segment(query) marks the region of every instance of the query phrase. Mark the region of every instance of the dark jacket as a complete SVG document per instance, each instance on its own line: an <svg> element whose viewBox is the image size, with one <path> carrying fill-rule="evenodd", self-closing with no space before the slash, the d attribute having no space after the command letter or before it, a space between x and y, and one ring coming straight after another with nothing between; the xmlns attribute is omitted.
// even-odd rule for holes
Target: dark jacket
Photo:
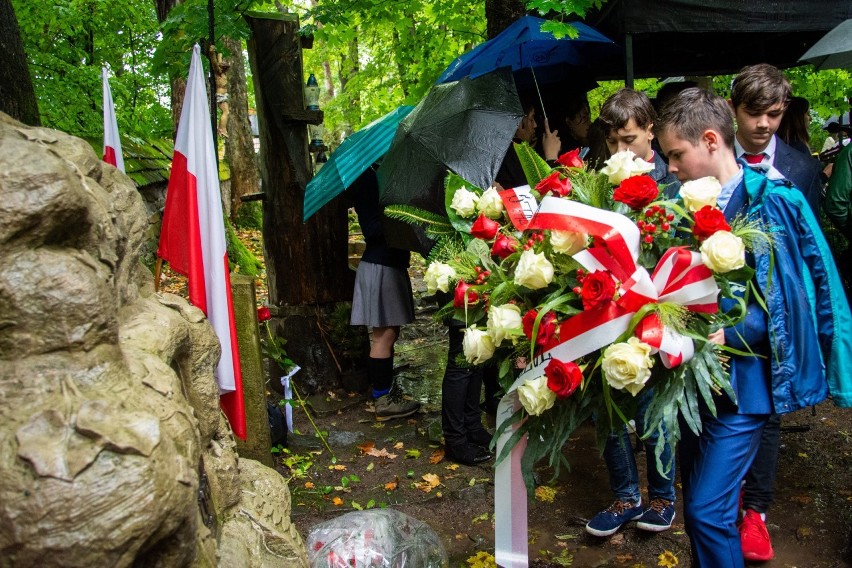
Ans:
<svg viewBox="0 0 852 568"><path fill-rule="evenodd" d="M793 148L776 136L776 148L773 165L785 178L793 183L804 195L816 217L819 218L822 195L822 181L820 164L816 159Z"/></svg>
<svg viewBox="0 0 852 568"><path fill-rule="evenodd" d="M662 157L660 153L655 151L654 154L654 164L655 168L648 174L656 181L658 185L663 185L667 186L663 190L663 195L668 199L672 199L676 197L679 191L681 184L675 175L668 172L668 165Z"/></svg>

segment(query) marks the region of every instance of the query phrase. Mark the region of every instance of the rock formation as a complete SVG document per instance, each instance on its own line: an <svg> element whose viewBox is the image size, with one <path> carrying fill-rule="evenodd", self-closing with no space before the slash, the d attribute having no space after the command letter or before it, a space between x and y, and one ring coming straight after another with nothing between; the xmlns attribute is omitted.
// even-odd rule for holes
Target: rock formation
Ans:
<svg viewBox="0 0 852 568"><path fill-rule="evenodd" d="M282 476L258 463L237 457L232 433L220 410L213 372L220 353L218 341L203 313L178 296L153 293L153 275L138 261L148 223L144 206L131 180L100 160L85 141L48 129L27 127L0 113L0 566L229 566L308 566L303 542L290 522L290 495Z"/></svg>

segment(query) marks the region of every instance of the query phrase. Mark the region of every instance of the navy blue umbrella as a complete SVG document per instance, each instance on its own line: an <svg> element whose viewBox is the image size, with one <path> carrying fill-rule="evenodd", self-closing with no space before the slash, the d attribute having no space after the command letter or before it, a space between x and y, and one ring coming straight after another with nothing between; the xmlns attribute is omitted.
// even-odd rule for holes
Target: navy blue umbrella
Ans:
<svg viewBox="0 0 852 568"><path fill-rule="evenodd" d="M475 47L452 62L439 78L437 83L455 81L465 77L475 78L502 67L510 67L514 73L526 69L533 70L538 81L550 82L563 79L581 67L593 72L595 67L606 67L608 71L621 64L621 49L617 44L596 30L580 22L570 24L580 33L576 38L565 37L558 39L551 33L540 30L546 20L530 16L524 16L516 21L495 37Z"/></svg>

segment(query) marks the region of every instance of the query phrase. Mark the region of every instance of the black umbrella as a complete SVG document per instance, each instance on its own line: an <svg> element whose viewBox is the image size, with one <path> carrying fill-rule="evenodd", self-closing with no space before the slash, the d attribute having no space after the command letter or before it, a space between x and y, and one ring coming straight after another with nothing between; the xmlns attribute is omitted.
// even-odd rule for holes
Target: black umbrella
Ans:
<svg viewBox="0 0 852 568"><path fill-rule="evenodd" d="M434 86L420 104L398 126L393 142L378 171L381 205L407 204L439 214L445 214L444 179L449 169L480 188L486 188L493 182L523 114L512 76L508 70L502 70L473 79L464 78L459 81Z"/></svg>
<svg viewBox="0 0 852 568"><path fill-rule="evenodd" d="M815 44L801 57L799 61L812 63L817 70L840 68L852 68L852 19L847 19L829 32Z"/></svg>

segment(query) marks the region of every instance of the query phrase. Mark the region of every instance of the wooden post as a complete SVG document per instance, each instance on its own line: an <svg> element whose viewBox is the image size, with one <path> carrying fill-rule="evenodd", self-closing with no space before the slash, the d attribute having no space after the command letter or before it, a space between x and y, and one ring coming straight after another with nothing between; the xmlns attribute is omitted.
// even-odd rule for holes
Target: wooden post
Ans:
<svg viewBox="0 0 852 568"><path fill-rule="evenodd" d="M299 377L311 387L339 386L339 374L319 330L324 315L331 313L338 302L351 301L355 273L348 269L348 223L345 205L337 199L303 223L302 217L305 188L312 175L308 146L307 124L317 124L322 121L322 112L306 110L304 102L302 59L298 17L291 14L253 14L245 16L253 33L248 48L255 89L260 137L260 149L264 215L263 231L270 306L276 319L275 327L288 341L288 354L303 370Z"/></svg>

